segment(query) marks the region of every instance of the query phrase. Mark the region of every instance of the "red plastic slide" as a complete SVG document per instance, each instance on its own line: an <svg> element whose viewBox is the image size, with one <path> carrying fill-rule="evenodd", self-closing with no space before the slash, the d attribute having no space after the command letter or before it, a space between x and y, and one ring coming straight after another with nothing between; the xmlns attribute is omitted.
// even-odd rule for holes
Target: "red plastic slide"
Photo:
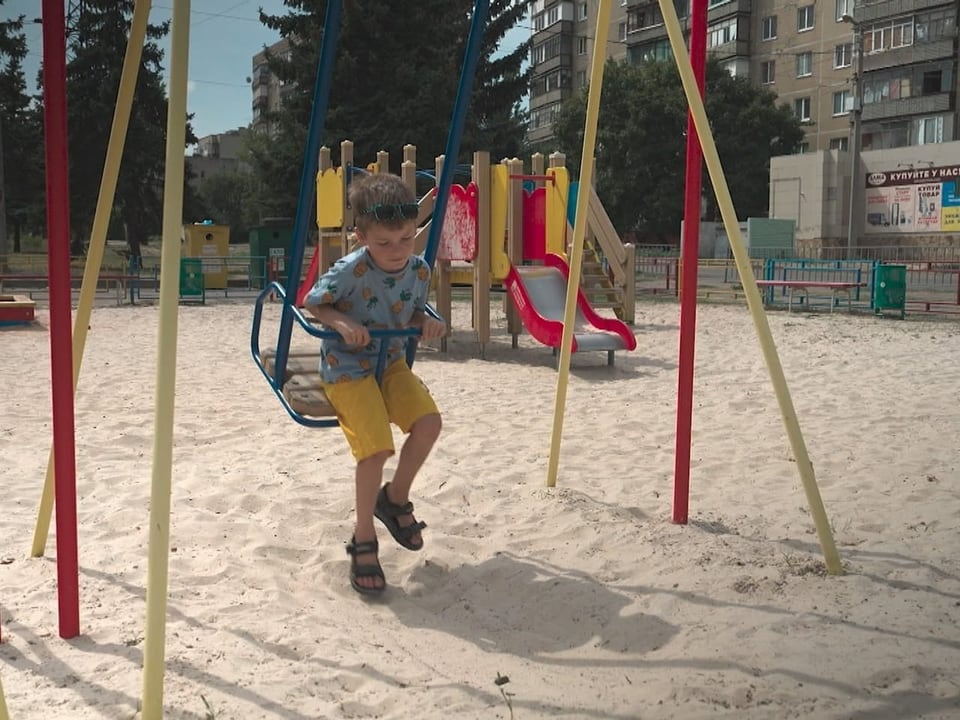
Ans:
<svg viewBox="0 0 960 720"><path fill-rule="evenodd" d="M550 347L560 347L562 337L564 310L569 269L565 261L558 255L546 253L544 266L511 266L505 283L518 310L524 325L536 340ZM632 350L636 349L636 338L627 324L619 320L598 315L579 287L576 311L572 352L596 350L601 351Z"/></svg>

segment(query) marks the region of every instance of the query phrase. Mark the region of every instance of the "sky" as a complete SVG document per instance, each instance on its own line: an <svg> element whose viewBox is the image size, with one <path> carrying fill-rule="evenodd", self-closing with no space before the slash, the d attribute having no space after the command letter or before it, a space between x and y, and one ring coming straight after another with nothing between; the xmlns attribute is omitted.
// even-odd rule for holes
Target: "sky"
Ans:
<svg viewBox="0 0 960 720"><path fill-rule="evenodd" d="M263 48L279 40L279 35L259 22L258 14L261 7L268 14L284 14L288 10L282 0L194 0L191 4L191 19L188 76L188 112L193 113L192 127L198 138L249 125L252 119L252 94L248 79L252 72L252 57ZM0 8L3 17L26 16L25 31L28 45L25 72L28 84L32 84L39 68L42 54L41 26L31 21L41 15L41 0L7 0ZM152 4L150 22L160 22L171 19L172 0L157 0ZM519 27L507 36L507 44L512 47L529 38L529 27ZM169 35L160 42L165 52L165 67L169 68Z"/></svg>

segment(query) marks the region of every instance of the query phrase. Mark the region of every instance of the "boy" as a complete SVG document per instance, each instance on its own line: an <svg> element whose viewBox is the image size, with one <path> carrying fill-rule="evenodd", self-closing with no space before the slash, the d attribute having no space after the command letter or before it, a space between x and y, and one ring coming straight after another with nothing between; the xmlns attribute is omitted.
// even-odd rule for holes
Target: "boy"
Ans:
<svg viewBox="0 0 960 720"><path fill-rule="evenodd" d="M404 337L371 339L369 329L419 327L424 341L439 338L446 332L444 323L424 314L430 281L430 269L421 257L413 255L418 207L413 193L396 175L374 174L352 182L348 194L353 209L359 247L335 263L317 282L305 299L306 308L323 326L340 334L338 338L322 340L321 369L323 385L356 460L356 524L347 552L351 556L350 585L359 593L373 595L382 593L387 585L378 558L378 544L373 518L379 519L399 544L413 551L423 548L421 532L427 525L415 519L409 493L415 477L442 430L440 414L429 392L407 365L404 355ZM383 468L387 458L394 453L391 421L407 434L392 481L381 487ZM390 343L382 381L378 386L375 374L380 341Z"/></svg>

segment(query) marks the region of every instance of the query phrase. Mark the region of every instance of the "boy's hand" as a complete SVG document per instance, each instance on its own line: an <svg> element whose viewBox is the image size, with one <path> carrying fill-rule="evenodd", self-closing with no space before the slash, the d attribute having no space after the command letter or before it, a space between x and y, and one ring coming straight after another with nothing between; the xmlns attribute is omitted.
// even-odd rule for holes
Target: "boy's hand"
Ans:
<svg viewBox="0 0 960 720"><path fill-rule="evenodd" d="M429 316L425 316L422 321L421 328L421 336L423 340L428 341L443 337L446 332L446 327L445 323Z"/></svg>
<svg viewBox="0 0 960 720"><path fill-rule="evenodd" d="M339 319L332 324L332 329L339 333L347 345L358 347L364 347L372 341L367 328L349 319Z"/></svg>

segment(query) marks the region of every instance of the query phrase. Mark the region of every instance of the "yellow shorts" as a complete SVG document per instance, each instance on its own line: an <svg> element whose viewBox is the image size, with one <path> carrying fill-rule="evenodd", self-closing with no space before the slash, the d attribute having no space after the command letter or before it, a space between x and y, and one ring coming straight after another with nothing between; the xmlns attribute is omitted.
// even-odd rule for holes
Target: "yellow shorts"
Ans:
<svg viewBox="0 0 960 720"><path fill-rule="evenodd" d="M357 462L383 451L395 452L390 422L396 424L404 433L408 433L416 421L427 415L440 413L427 388L408 366L404 360L398 360L387 366L379 387L373 375L343 383L323 384L323 389L337 413L337 417Z"/></svg>

